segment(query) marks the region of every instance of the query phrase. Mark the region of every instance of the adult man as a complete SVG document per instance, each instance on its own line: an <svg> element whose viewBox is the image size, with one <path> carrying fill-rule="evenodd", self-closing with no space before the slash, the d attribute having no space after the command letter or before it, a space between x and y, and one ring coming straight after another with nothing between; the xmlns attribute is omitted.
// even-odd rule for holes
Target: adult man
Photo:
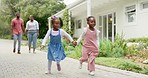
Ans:
<svg viewBox="0 0 148 78"><path fill-rule="evenodd" d="M16 50L16 43L18 39L18 54L21 54L20 50L21 46L22 34L22 32L25 33L24 27L24 23L22 19L20 17L20 13L18 12L17 11L16 16L13 20L12 18L11 24L11 28L14 41L13 50L14 54Z"/></svg>

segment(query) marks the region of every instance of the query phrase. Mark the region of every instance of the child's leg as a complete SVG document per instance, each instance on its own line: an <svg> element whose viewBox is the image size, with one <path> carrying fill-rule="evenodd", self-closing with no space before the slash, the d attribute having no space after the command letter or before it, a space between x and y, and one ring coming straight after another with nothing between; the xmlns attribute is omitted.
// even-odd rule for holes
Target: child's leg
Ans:
<svg viewBox="0 0 148 78"><path fill-rule="evenodd" d="M52 61L50 60L48 60L48 72L47 70L46 74L51 74L51 69Z"/></svg>
<svg viewBox="0 0 148 78"><path fill-rule="evenodd" d="M48 68L49 72L51 69L52 61L50 60L48 60Z"/></svg>
<svg viewBox="0 0 148 78"><path fill-rule="evenodd" d="M82 63L88 60L88 54L86 52L82 52L82 57L80 59L80 68L79 66L80 70L82 67Z"/></svg>
<svg viewBox="0 0 148 78"><path fill-rule="evenodd" d="M95 59L91 59L88 63L88 69L90 72L95 71Z"/></svg>
<svg viewBox="0 0 148 78"><path fill-rule="evenodd" d="M94 74L95 68L95 57L94 56L90 56L88 62L88 69L90 73L89 74L93 76L96 74Z"/></svg>
<svg viewBox="0 0 148 78"><path fill-rule="evenodd" d="M57 70L60 71L61 69L60 62L57 62Z"/></svg>

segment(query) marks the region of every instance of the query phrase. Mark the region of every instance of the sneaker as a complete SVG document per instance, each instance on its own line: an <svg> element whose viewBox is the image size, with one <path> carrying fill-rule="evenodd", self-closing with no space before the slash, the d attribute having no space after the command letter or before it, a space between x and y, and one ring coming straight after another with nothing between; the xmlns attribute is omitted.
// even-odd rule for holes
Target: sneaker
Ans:
<svg viewBox="0 0 148 78"><path fill-rule="evenodd" d="M13 49L13 53L15 53L15 49Z"/></svg>
<svg viewBox="0 0 148 78"><path fill-rule="evenodd" d="M18 50L18 54L21 54L20 50Z"/></svg>
<svg viewBox="0 0 148 78"><path fill-rule="evenodd" d="M89 73L89 75L94 76L95 75L93 71Z"/></svg>
<svg viewBox="0 0 148 78"><path fill-rule="evenodd" d="M34 54L37 54L35 53L37 52L33 51Z"/></svg>
<svg viewBox="0 0 148 78"><path fill-rule="evenodd" d="M31 53L30 49L29 52L30 53Z"/></svg>
<svg viewBox="0 0 148 78"><path fill-rule="evenodd" d="M36 54L35 49L33 49L33 53Z"/></svg>
<svg viewBox="0 0 148 78"><path fill-rule="evenodd" d="M51 72L50 71L46 71L45 74L51 74Z"/></svg>
<svg viewBox="0 0 148 78"><path fill-rule="evenodd" d="M57 70L60 71L61 71L61 67L60 64L57 64Z"/></svg>
<svg viewBox="0 0 148 78"><path fill-rule="evenodd" d="M36 54L36 52L32 52L35 54Z"/></svg>

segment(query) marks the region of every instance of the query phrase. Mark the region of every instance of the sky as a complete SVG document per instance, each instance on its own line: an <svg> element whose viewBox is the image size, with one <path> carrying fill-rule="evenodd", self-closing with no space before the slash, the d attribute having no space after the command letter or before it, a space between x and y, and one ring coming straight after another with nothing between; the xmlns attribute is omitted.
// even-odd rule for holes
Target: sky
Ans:
<svg viewBox="0 0 148 78"><path fill-rule="evenodd" d="M64 2L67 6L68 5L74 2L74 1L78 1L76 0L64 0Z"/></svg>

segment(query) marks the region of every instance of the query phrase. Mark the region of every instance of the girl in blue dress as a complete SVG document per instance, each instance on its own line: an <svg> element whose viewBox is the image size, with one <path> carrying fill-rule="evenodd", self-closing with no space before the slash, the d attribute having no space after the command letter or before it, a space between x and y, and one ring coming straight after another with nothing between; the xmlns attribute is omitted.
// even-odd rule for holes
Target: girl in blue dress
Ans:
<svg viewBox="0 0 148 78"><path fill-rule="evenodd" d="M62 21L57 17L52 17L51 21L52 27L52 28L50 31L49 29L46 35L43 40L42 45L42 47L44 47L46 43L46 42L50 37L50 41L48 45L48 52L47 56L48 60L48 72L45 73L47 74L51 74L51 67L52 61L55 61L57 64L57 70L59 71L61 70L60 61L64 59L66 57L63 46L62 45L61 39L63 36L68 38L70 41L71 42L74 44L74 42L71 36L66 32L62 29L60 29L60 25Z"/></svg>

